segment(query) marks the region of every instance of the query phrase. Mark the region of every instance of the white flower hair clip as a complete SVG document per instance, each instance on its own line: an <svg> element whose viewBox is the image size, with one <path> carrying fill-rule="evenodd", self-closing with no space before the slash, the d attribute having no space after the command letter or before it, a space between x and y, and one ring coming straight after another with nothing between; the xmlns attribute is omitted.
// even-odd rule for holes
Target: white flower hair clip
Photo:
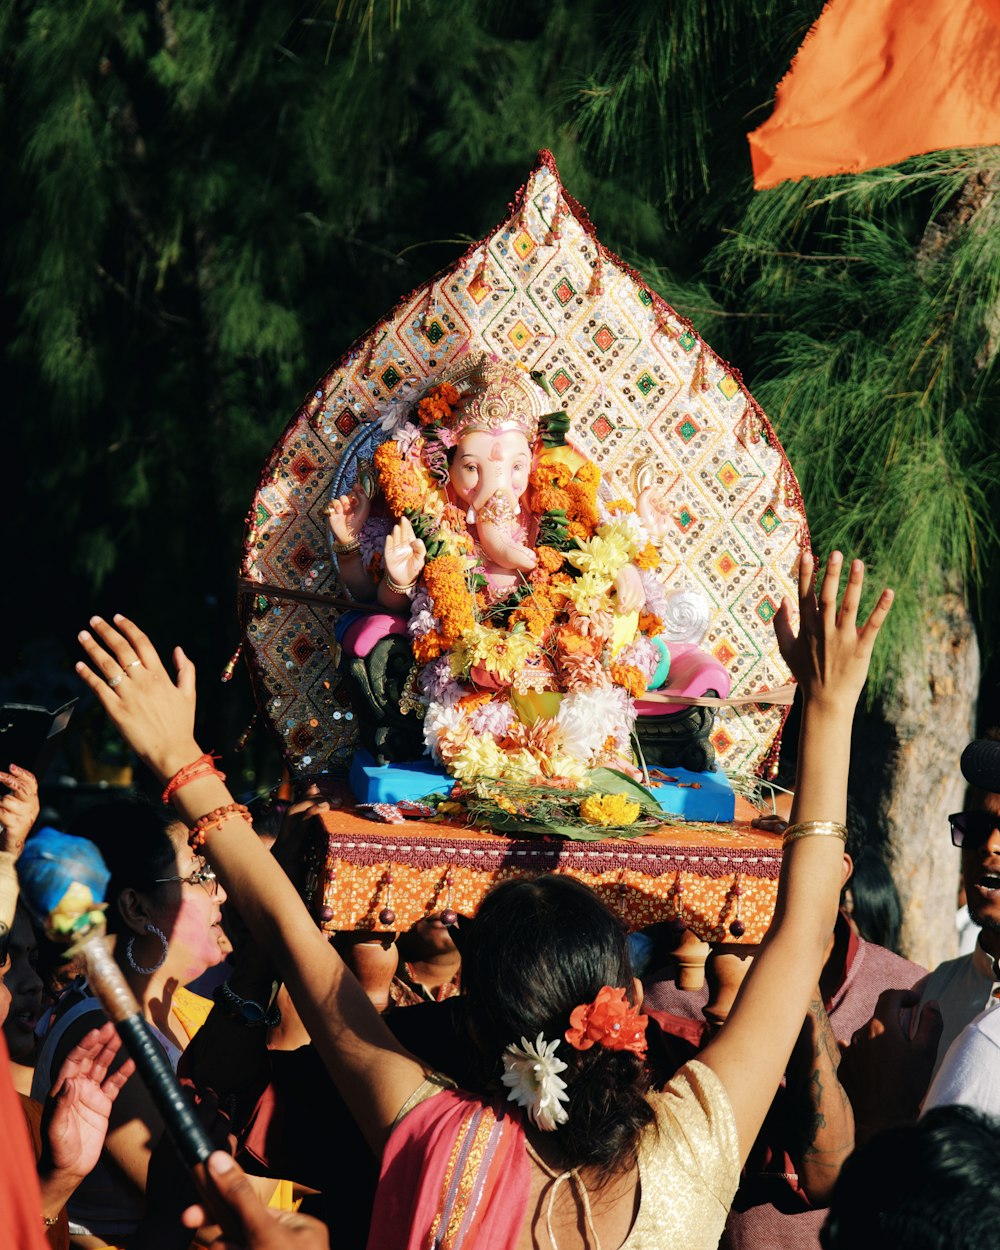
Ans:
<svg viewBox="0 0 1000 1250"><path fill-rule="evenodd" d="M558 1075L569 1066L554 1055L560 1039L547 1042L541 1032L533 1044L522 1036L520 1046L513 1044L507 1046L503 1055L504 1071L500 1081L509 1089L508 1100L526 1109L530 1119L542 1131L552 1131L568 1120L568 1114L563 1105L569 1101L566 1084Z"/></svg>

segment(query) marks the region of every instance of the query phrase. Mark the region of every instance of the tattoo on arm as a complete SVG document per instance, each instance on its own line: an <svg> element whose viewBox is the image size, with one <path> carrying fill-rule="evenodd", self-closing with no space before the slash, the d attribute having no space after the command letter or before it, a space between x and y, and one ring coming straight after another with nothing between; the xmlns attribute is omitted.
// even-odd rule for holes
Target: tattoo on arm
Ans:
<svg viewBox="0 0 1000 1250"><path fill-rule="evenodd" d="M839 1169L843 1160L853 1147L853 1115L849 1101L836 1076L840 1061L840 1051L822 1001L817 997L811 1002L797 1051L801 1050L801 1075L796 1089L789 1091L797 1095L798 1156L802 1164L814 1167ZM799 1055L793 1057L793 1067Z"/></svg>

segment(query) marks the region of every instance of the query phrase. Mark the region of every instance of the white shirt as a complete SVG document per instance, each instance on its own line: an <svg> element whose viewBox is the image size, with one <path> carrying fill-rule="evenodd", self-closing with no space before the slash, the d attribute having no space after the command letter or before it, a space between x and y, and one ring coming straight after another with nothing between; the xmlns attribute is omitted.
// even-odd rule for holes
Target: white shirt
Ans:
<svg viewBox="0 0 1000 1250"><path fill-rule="evenodd" d="M1000 1117L1000 1010L994 1005L979 1014L951 1044L925 1097L921 1114L936 1106L961 1104Z"/></svg>

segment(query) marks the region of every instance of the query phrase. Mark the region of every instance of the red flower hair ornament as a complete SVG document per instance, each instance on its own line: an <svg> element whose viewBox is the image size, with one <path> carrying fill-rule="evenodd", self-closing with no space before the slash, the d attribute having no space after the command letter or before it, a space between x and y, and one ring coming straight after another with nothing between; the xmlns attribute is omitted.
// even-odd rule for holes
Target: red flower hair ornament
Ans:
<svg viewBox="0 0 1000 1250"><path fill-rule="evenodd" d="M597 1045L613 1050L629 1050L642 1059L647 1051L646 1029L648 1020L637 1008L628 1002L624 988L604 986L599 991L593 1002L575 1007L570 1016L570 1025L565 1034L565 1039L573 1048L583 1051Z"/></svg>

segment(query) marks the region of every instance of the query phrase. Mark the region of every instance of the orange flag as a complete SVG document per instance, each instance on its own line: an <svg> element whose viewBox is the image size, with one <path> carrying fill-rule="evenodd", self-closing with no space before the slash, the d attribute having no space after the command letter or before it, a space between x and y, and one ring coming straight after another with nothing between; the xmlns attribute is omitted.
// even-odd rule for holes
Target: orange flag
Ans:
<svg viewBox="0 0 1000 1250"><path fill-rule="evenodd" d="M784 180L852 172L893 164L913 155L942 149L1000 144L1000 0L829 0L777 90L775 108L770 118L749 135L756 190L772 187Z"/></svg>

